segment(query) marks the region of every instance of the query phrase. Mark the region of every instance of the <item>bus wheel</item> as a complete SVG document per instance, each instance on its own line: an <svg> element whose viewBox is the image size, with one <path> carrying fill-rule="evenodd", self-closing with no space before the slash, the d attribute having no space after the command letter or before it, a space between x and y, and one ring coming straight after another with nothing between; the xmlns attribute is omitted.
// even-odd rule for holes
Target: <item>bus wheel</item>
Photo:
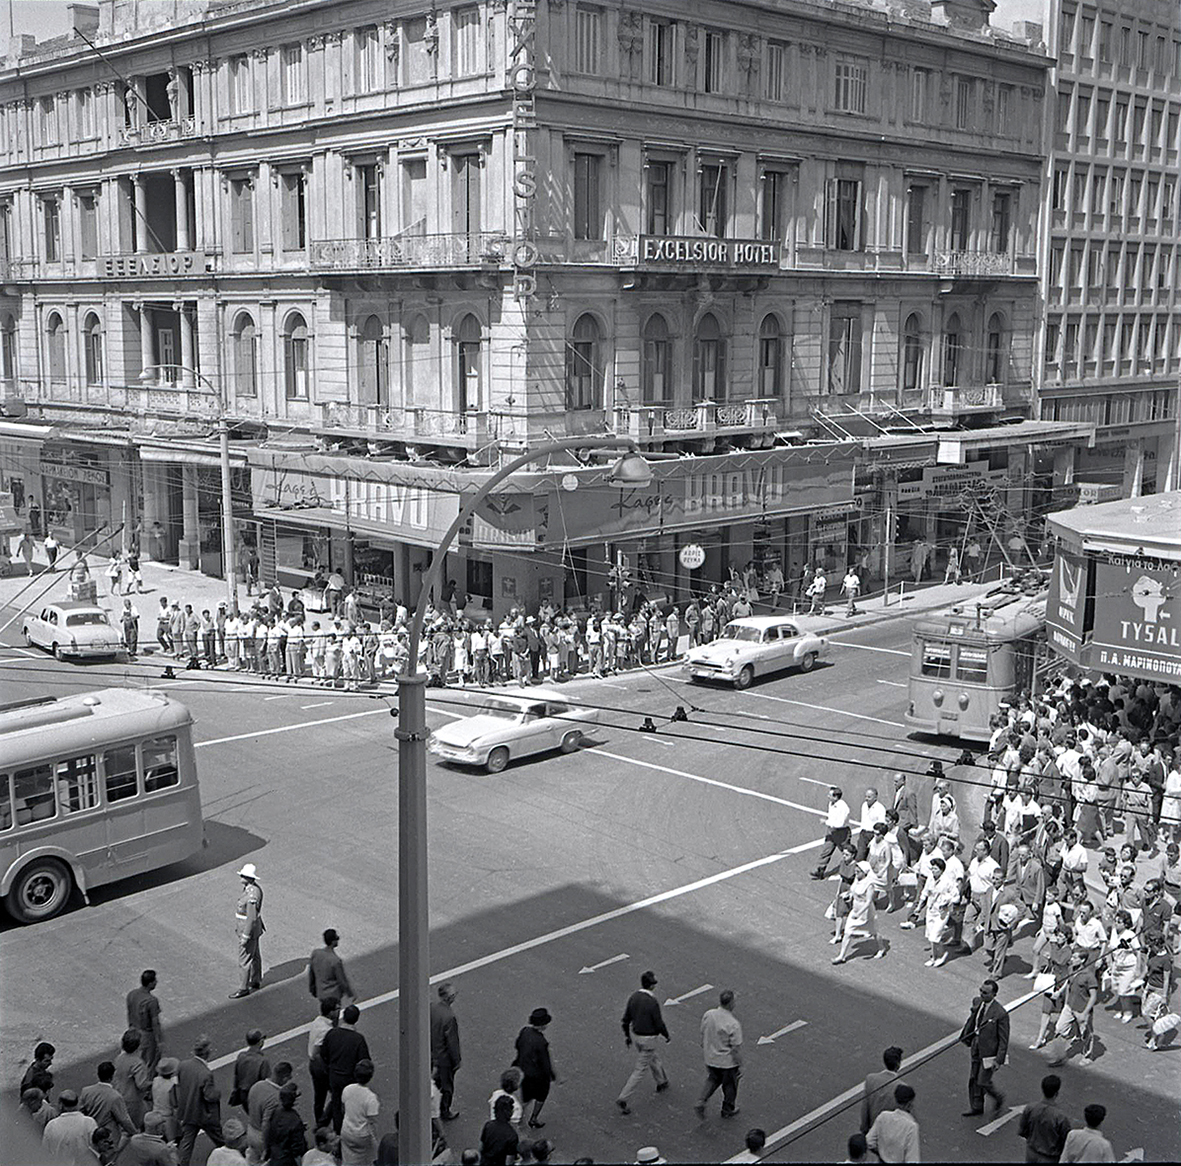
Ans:
<svg viewBox="0 0 1181 1166"><path fill-rule="evenodd" d="M802 671L807 672L811 671L815 665L817 657L815 653L809 652L804 655L800 662L800 667Z"/></svg>
<svg viewBox="0 0 1181 1166"><path fill-rule="evenodd" d="M6 898L7 909L14 918L23 923L31 923L50 918L62 910L68 900L72 886L71 872L59 861L47 858L33 862L21 871Z"/></svg>

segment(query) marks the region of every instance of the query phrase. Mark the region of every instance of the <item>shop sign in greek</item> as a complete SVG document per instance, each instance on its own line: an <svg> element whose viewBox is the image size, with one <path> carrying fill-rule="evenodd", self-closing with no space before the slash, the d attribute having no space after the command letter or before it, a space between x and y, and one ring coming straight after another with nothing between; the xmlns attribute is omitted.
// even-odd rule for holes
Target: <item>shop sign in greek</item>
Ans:
<svg viewBox="0 0 1181 1166"><path fill-rule="evenodd" d="M1181 677L1181 564L1166 560L1136 556L1110 555L1096 563L1094 628L1092 637L1091 666L1105 671L1174 683Z"/></svg>
<svg viewBox="0 0 1181 1166"><path fill-rule="evenodd" d="M42 458L40 462L40 471L43 476L54 478L59 480L105 487L109 484L109 475L107 471L81 465L60 463Z"/></svg>
<svg viewBox="0 0 1181 1166"><path fill-rule="evenodd" d="M1078 662L1084 628L1083 622L1086 605L1086 585L1087 561L1084 557L1060 549L1055 560L1046 611L1050 642L1055 649Z"/></svg>
<svg viewBox="0 0 1181 1166"><path fill-rule="evenodd" d="M947 498L957 495L967 488L973 488L985 483L1000 484L1006 480L1007 470L989 470L987 460L963 465L936 465L924 467L921 481L899 483L898 496L900 501L913 500L921 498Z"/></svg>
<svg viewBox="0 0 1181 1166"><path fill-rule="evenodd" d="M696 570L704 564L706 556L704 548L700 544L692 543L681 547L679 554L679 561L686 570Z"/></svg>

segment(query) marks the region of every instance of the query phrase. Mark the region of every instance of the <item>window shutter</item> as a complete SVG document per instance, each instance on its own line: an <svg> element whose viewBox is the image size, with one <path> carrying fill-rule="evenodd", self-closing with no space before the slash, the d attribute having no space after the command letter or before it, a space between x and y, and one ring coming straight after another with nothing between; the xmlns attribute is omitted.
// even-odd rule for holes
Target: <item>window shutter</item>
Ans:
<svg viewBox="0 0 1181 1166"><path fill-rule="evenodd" d="M824 212L824 245L831 248L836 244L836 227L838 219L838 208L837 199L839 186L837 179L828 179L826 185L826 192Z"/></svg>
<svg viewBox="0 0 1181 1166"><path fill-rule="evenodd" d="M853 250L860 251L863 245L862 238L864 215L864 204L863 185L862 181L856 181L855 188Z"/></svg>

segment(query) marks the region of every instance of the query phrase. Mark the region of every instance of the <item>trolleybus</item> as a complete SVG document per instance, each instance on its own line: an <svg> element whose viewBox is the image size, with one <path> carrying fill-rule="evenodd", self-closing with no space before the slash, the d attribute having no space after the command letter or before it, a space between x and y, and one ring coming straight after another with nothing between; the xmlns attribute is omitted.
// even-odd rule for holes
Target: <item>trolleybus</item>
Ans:
<svg viewBox="0 0 1181 1166"><path fill-rule="evenodd" d="M915 622L906 721L918 730L981 742L990 740L990 718L1019 692L1031 692L1046 654L1046 584L1037 572L997 587L976 602L958 605Z"/></svg>
<svg viewBox="0 0 1181 1166"><path fill-rule="evenodd" d="M86 694L25 700L0 706L0 894L10 915L24 924L47 919L63 910L75 886L85 898L96 887L184 860L202 848L204 835L189 710L166 696L138 690L110 688Z"/></svg>

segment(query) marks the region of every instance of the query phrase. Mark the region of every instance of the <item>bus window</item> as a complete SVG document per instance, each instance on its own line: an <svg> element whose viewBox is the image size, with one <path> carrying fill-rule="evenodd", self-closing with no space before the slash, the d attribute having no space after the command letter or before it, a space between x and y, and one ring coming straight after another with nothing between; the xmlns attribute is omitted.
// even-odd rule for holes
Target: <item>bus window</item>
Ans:
<svg viewBox="0 0 1181 1166"><path fill-rule="evenodd" d="M111 803L133 797L137 794L138 777L135 745L121 745L105 751L103 757L103 765L105 780L106 802Z"/></svg>
<svg viewBox="0 0 1181 1166"><path fill-rule="evenodd" d="M63 813L73 813L94 808L98 802L98 787L95 755L87 755L56 762L58 798Z"/></svg>
<svg viewBox="0 0 1181 1166"><path fill-rule="evenodd" d="M11 799L8 774L0 774L0 831L10 829L13 823Z"/></svg>
<svg viewBox="0 0 1181 1166"><path fill-rule="evenodd" d="M144 788L147 794L179 783L179 771L177 761L177 744L174 735L146 740L142 744L144 775L145 775Z"/></svg>
<svg viewBox="0 0 1181 1166"><path fill-rule="evenodd" d="M52 767L48 764L42 764L13 772L14 798L17 824L22 825L53 818L56 812Z"/></svg>
<svg viewBox="0 0 1181 1166"><path fill-rule="evenodd" d="M972 683L986 683L988 676L988 648L970 647L962 644L959 648L957 666L957 679Z"/></svg>
<svg viewBox="0 0 1181 1166"><path fill-rule="evenodd" d="M923 675L935 677L949 677L951 673L951 649L950 645L934 642L924 642L921 669Z"/></svg>

